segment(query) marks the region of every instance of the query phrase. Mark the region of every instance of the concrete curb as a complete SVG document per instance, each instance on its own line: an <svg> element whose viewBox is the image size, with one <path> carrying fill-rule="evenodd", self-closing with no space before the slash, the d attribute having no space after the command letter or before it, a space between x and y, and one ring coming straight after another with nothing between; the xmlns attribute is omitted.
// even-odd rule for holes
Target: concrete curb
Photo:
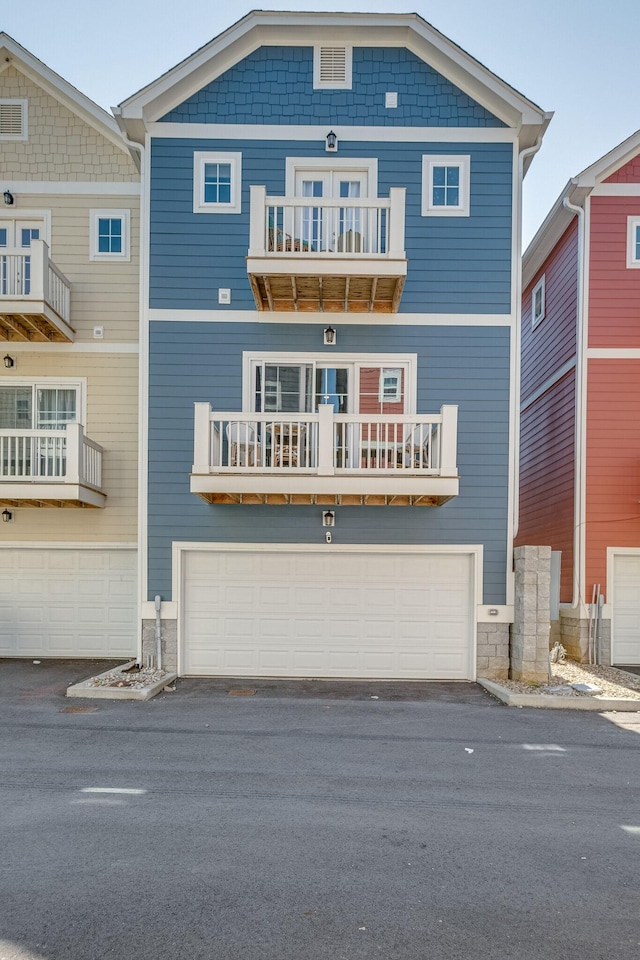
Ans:
<svg viewBox="0 0 640 960"><path fill-rule="evenodd" d="M113 669L108 671L67 687L66 696L71 698L130 700L146 701L158 694L165 687L172 684L177 678L177 673L169 673L164 677L143 688L96 686L91 685L92 680L99 679L113 672ZM121 670L133 665L135 660L121 666Z"/></svg>
<svg viewBox="0 0 640 960"><path fill-rule="evenodd" d="M604 699L595 697L567 697L542 694L527 694L515 693L495 682L484 678L478 678L477 683L508 706L517 707L530 707L542 709L559 709L582 710L604 712L640 712L640 700L627 700L608 698Z"/></svg>

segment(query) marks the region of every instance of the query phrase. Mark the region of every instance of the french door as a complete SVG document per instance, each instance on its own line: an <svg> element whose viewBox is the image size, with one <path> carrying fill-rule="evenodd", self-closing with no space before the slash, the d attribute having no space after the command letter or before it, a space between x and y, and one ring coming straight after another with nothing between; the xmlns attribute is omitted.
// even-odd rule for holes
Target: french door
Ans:
<svg viewBox="0 0 640 960"><path fill-rule="evenodd" d="M348 203L368 196L368 175L366 171L326 170L297 170L295 181L295 196L318 201L317 205L311 203L296 209L295 234L300 236L305 249L317 252L361 252L363 245L363 234L362 211L355 203ZM321 204L322 199L331 201L346 200L345 206L326 206Z"/></svg>
<svg viewBox="0 0 640 960"><path fill-rule="evenodd" d="M23 258L12 259L2 251L15 250L26 250L30 248L32 240L43 239L44 235L43 222L39 220L21 219L8 219L0 218L0 290L3 296L12 296L29 295L31 291L31 257L27 255Z"/></svg>

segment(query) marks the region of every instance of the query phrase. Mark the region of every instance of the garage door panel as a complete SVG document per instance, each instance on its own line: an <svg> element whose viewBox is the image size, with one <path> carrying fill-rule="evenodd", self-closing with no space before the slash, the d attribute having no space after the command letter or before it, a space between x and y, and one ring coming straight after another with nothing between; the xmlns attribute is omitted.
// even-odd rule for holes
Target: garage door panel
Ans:
<svg viewBox="0 0 640 960"><path fill-rule="evenodd" d="M182 672L189 675L428 678L465 678L473 676L472 555L408 554L380 551L347 553L292 551L191 550L184 553L181 614Z"/></svg>
<svg viewBox="0 0 640 960"><path fill-rule="evenodd" d="M622 665L640 665L640 554L631 555L615 555L613 569L614 576L613 593L612 652L612 662Z"/></svg>
<svg viewBox="0 0 640 960"><path fill-rule="evenodd" d="M125 657L135 655L137 646L136 554L133 550L74 548L38 548L0 548L0 652L5 656L80 657Z"/></svg>

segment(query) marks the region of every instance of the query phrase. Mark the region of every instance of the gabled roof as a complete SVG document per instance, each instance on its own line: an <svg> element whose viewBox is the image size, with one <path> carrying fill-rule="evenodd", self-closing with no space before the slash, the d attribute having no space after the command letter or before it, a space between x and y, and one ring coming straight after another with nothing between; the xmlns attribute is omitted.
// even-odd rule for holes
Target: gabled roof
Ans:
<svg viewBox="0 0 640 960"><path fill-rule="evenodd" d="M6 33L0 31L0 72L13 65L28 78L96 130L125 153L129 154L129 149L124 142L118 127L113 117L39 60Z"/></svg>
<svg viewBox="0 0 640 960"><path fill-rule="evenodd" d="M585 200L596 186L603 182L640 152L640 129L574 177L570 179L559 196L525 252L523 258L523 289L529 285L540 268L567 229L576 214L564 205L565 199L575 206L584 207Z"/></svg>
<svg viewBox="0 0 640 960"><path fill-rule="evenodd" d="M488 69L416 14L309 13L277 11L253 11L166 73L123 102L114 111L133 139L141 139L145 125L159 119L258 48L267 45L291 45L306 46L323 43L344 43L359 46L404 46L509 126L519 129L522 148L533 144L549 123L551 116L499 78Z"/></svg>

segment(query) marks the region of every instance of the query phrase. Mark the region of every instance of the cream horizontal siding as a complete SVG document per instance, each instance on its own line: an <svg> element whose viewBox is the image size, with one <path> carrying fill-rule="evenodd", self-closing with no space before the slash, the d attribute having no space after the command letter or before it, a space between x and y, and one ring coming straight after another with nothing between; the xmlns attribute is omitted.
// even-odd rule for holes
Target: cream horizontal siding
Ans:
<svg viewBox="0 0 640 960"><path fill-rule="evenodd" d="M0 74L0 99L26 99L28 103L28 139L24 141L1 141L1 167L5 177L14 179L66 181L70 180L131 182L140 179L129 153L113 143L33 82L12 65Z"/></svg>
<svg viewBox="0 0 640 960"><path fill-rule="evenodd" d="M137 538L137 440L138 418L138 357L133 355L63 353L59 350L54 354L27 352L17 354L18 362L14 371L3 370L1 384L11 383L11 379L49 377L86 379L87 413L85 428L88 436L103 447L103 488L107 495L106 507L102 509L72 508L15 508L15 523L0 532L13 541L80 542L135 542Z"/></svg>
<svg viewBox="0 0 640 960"><path fill-rule="evenodd" d="M49 212L51 220L50 257L71 283L71 324L76 332L75 341L93 340L93 326L104 325L104 340L114 342L138 342L139 290L139 202L137 197L29 194L19 197L17 205L10 210L13 217L29 219L29 212ZM90 213L91 209L118 210L130 210L130 262L90 261Z"/></svg>

